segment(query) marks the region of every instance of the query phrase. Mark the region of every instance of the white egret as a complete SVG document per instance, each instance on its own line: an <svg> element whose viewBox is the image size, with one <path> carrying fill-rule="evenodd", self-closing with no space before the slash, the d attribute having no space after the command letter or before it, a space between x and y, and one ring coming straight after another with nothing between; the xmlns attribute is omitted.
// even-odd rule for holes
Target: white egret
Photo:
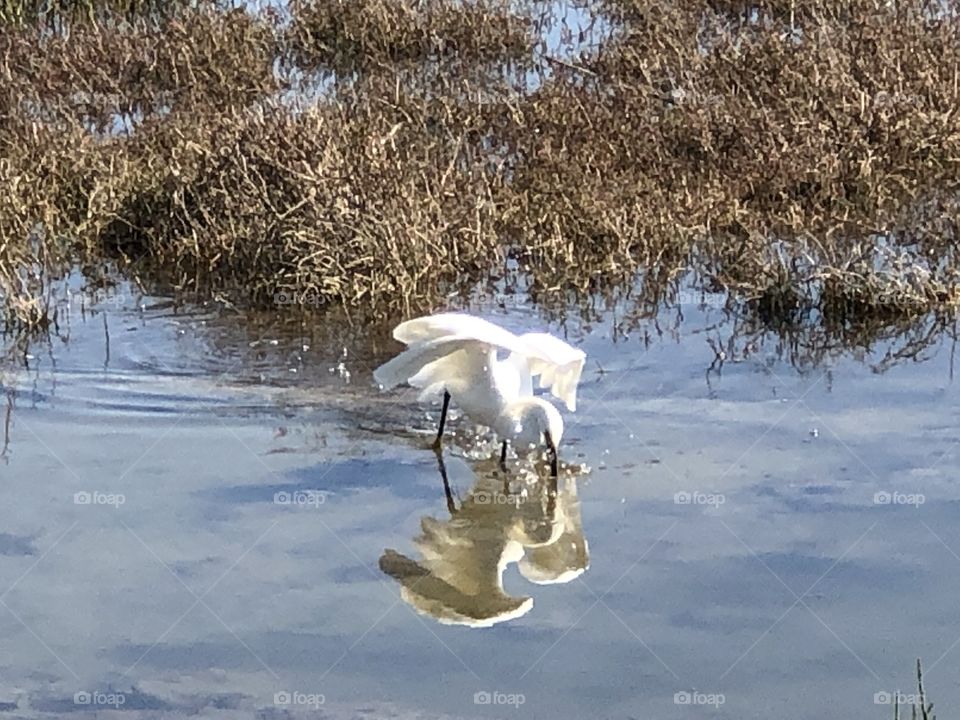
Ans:
<svg viewBox="0 0 960 720"><path fill-rule="evenodd" d="M505 461L508 441L521 451L544 441L550 453L552 475L557 475L557 448L563 435L563 419L554 404L533 394L533 377L539 377L539 387L547 389L571 411L576 410L576 391L585 361L584 352L551 335L543 333L514 334L484 319L461 313L443 313L404 321L394 329L392 336L409 347L374 371L374 379L385 389L405 383L421 389L421 399L442 391L444 400L434 447L439 450L451 396L471 420L493 429L502 441L501 462ZM500 352L509 353L503 360L498 357Z"/></svg>

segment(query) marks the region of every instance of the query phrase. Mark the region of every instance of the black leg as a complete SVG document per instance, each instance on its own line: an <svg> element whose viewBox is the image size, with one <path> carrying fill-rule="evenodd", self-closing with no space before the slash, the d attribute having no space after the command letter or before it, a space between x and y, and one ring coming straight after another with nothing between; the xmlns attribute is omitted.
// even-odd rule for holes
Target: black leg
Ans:
<svg viewBox="0 0 960 720"><path fill-rule="evenodd" d="M442 440L448 408L451 397L449 393L445 389L444 394L441 414L437 436L433 444L433 448L437 449L441 447Z"/></svg>
<svg viewBox="0 0 960 720"><path fill-rule="evenodd" d="M551 477L555 479L558 475L558 464L557 449L549 432L545 432L544 437L548 450L548 454L550 462Z"/></svg>
<svg viewBox="0 0 960 720"><path fill-rule="evenodd" d="M436 454L438 463L438 467L441 475L446 499L447 507L451 515L455 515L457 510L448 480L447 473L442 454L438 449Z"/></svg>
<svg viewBox="0 0 960 720"><path fill-rule="evenodd" d="M506 459L508 444L508 440L503 440L502 442L500 458L500 466L502 470L506 471Z"/></svg>
<svg viewBox="0 0 960 720"><path fill-rule="evenodd" d="M551 522L555 519L558 488L558 479L556 473L553 473L550 478L550 483L548 488L547 503L547 517Z"/></svg>

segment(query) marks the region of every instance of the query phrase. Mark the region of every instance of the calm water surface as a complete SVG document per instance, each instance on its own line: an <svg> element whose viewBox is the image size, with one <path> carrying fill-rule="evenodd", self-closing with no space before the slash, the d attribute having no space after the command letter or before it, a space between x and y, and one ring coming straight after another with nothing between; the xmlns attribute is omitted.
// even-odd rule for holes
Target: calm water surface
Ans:
<svg viewBox="0 0 960 720"><path fill-rule="evenodd" d="M71 304L68 340L36 345L3 371L0 415L9 425L0 481L5 516L0 538L0 706L9 717L108 715L116 708L132 717L530 718L891 717L884 692L912 693L915 657L923 657L930 696L944 712L959 706L960 624L955 616L960 583L958 406L949 339L881 374L871 368L886 348L858 360L843 357L801 373L778 356L772 340L708 373L716 355L707 340L729 337L732 321L720 311L683 306L684 320L663 316L624 336L614 332L620 310L550 328L584 349L590 359L561 453L566 465L554 500L540 468L514 463L505 481L490 459L496 448L478 442L458 420L445 455L452 517L439 466L428 446L438 406L419 405L410 393L378 394L369 371L397 349L379 327L363 335L333 328L291 328L208 311L178 311L160 298L144 298L84 316ZM543 327L536 309L520 303L482 312L516 331Z"/></svg>

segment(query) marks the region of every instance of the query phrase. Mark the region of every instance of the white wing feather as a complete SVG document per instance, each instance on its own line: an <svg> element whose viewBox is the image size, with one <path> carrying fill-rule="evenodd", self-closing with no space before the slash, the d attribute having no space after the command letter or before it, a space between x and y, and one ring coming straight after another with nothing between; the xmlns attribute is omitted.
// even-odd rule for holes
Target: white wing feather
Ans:
<svg viewBox="0 0 960 720"><path fill-rule="evenodd" d="M526 333L517 338L527 349L527 356L532 376L540 375L539 388L549 388L553 395L564 402L570 411L576 411L576 392L585 362L586 357L584 352L553 336L545 333Z"/></svg>
<svg viewBox="0 0 960 720"><path fill-rule="evenodd" d="M471 337L446 336L411 345L398 355L377 368L373 373L375 381L386 389L405 383L422 388L442 383L455 384L464 368L464 363L469 362L470 355L461 351L474 348L479 344L477 340Z"/></svg>
<svg viewBox="0 0 960 720"><path fill-rule="evenodd" d="M393 331L393 337L409 346L445 337L454 336L462 338L472 338L478 341L502 347L507 347L516 340L516 335L484 319L461 313L441 313L435 315L416 318L399 324Z"/></svg>
<svg viewBox="0 0 960 720"><path fill-rule="evenodd" d="M461 313L442 313L403 322L394 329L393 337L409 346L407 350L375 371L374 378L385 387L391 387L408 381L417 388L431 386L444 382L443 376L454 374L441 372L441 363L428 367L450 354L475 343L505 349L511 353L511 360L521 371L523 391L533 392L522 368L528 368L530 376L539 376L539 387L547 389L573 412L576 408L576 392L585 362L584 352L547 333L529 333L518 336L484 319ZM416 376L419 381L415 384L410 380Z"/></svg>

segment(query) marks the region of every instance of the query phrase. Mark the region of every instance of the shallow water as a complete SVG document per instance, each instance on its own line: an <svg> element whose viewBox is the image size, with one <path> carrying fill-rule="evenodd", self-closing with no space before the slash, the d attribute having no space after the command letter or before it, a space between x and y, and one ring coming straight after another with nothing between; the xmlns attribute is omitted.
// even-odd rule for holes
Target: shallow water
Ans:
<svg viewBox="0 0 960 720"><path fill-rule="evenodd" d="M512 464L508 491L490 458L496 447L474 444L467 425L455 420L445 463L457 516L452 521L437 460L427 446L438 408L418 405L410 393L378 394L369 370L396 349L379 327L353 331L243 318L211 309L179 311L161 298L121 298L91 316L70 305L68 341L37 345L2 372L1 420L9 408L8 443L0 467L0 496L8 511L0 535L0 705L12 717L124 711L158 717L533 717L890 717L885 691L914 692L914 658L923 657L929 695L944 712L959 705L960 626L954 619L960 576L960 492L955 484L958 414L949 340L880 375L870 368L883 351L798 372L767 343L717 369L708 338L726 338L732 323L720 310L684 305L682 322L665 315L625 336L612 330L625 309L614 307L589 324L568 318L564 331L590 358L562 450L565 468L555 503L534 466ZM535 308L517 298L482 312L514 330L544 326ZM431 597L412 598L381 564L400 577L431 576Z"/></svg>

